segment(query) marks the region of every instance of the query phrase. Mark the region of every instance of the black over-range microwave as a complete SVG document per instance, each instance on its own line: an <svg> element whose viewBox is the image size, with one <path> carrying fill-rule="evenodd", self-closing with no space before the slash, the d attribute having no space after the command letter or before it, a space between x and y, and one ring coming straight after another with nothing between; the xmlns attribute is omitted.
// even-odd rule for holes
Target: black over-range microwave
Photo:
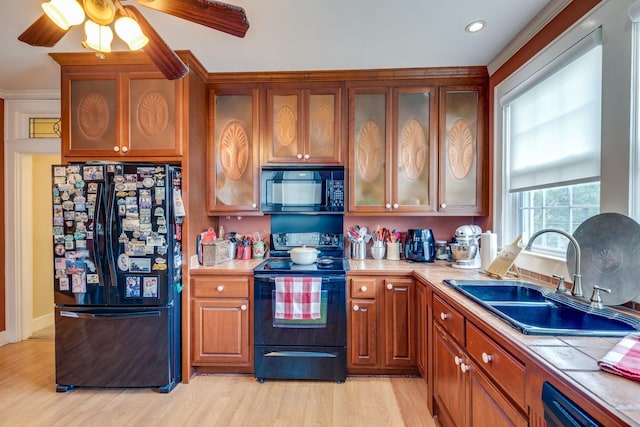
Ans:
<svg viewBox="0 0 640 427"><path fill-rule="evenodd" d="M287 213L319 213L344 214L344 166L263 166L261 170L261 211L268 214Z"/></svg>

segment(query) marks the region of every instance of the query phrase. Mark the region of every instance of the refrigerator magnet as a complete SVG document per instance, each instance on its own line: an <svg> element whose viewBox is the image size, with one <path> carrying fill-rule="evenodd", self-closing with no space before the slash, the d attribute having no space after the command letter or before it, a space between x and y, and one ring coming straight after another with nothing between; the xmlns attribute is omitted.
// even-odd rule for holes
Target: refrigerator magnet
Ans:
<svg viewBox="0 0 640 427"><path fill-rule="evenodd" d="M86 283L85 276L82 272L77 274L73 274L72 277L72 292L75 293L86 293Z"/></svg>
<svg viewBox="0 0 640 427"><path fill-rule="evenodd" d="M68 291L69 289L69 281L67 277L62 277L64 278L60 278L58 282L60 291Z"/></svg>
<svg viewBox="0 0 640 427"><path fill-rule="evenodd" d="M130 258L129 263L129 272L136 273L147 273L151 271L151 260L148 258Z"/></svg>
<svg viewBox="0 0 640 427"><path fill-rule="evenodd" d="M140 277L130 276L126 276L125 281L125 298L140 298Z"/></svg>
<svg viewBox="0 0 640 427"><path fill-rule="evenodd" d="M117 263L119 270L124 271L128 271L129 269L129 256L125 254L120 254L117 259Z"/></svg>
<svg viewBox="0 0 640 427"><path fill-rule="evenodd" d="M57 177L64 176L66 176L66 168L63 166L54 166L53 169L53 175Z"/></svg>
<svg viewBox="0 0 640 427"><path fill-rule="evenodd" d="M91 273L95 273L96 272L96 268L95 264L92 260L88 259L84 259L84 264L85 262L86 267Z"/></svg>
<svg viewBox="0 0 640 427"><path fill-rule="evenodd" d="M99 275L97 274L87 274L86 279L87 277L87 283L92 284L99 284Z"/></svg>
<svg viewBox="0 0 640 427"><path fill-rule="evenodd" d="M143 277L143 297L148 298L158 298L158 277Z"/></svg>

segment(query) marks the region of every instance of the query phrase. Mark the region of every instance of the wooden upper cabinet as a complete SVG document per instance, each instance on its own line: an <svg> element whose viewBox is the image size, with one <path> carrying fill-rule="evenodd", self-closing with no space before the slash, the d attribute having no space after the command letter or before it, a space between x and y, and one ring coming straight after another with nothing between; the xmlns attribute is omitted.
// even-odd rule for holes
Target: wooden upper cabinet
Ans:
<svg viewBox="0 0 640 427"><path fill-rule="evenodd" d="M414 87L368 88L350 88L349 96L350 190L349 210L353 212L407 214L434 212L437 177L437 117L435 113L435 92L433 87Z"/></svg>
<svg viewBox="0 0 640 427"><path fill-rule="evenodd" d="M207 211L209 215L225 215L231 213L259 213L259 124L258 113L259 93L257 89L211 89L209 103L210 122L207 149Z"/></svg>
<svg viewBox="0 0 640 427"><path fill-rule="evenodd" d="M82 73L78 72L68 73L63 72L62 89L62 156L77 157L140 157L171 158L183 156L183 81L168 81L158 72L135 71Z"/></svg>
<svg viewBox="0 0 640 427"><path fill-rule="evenodd" d="M266 122L267 128L265 141L263 149L263 163L284 164L338 164L342 162L341 133L341 89L334 87L315 87L302 89L294 88L270 88L266 90Z"/></svg>
<svg viewBox="0 0 640 427"><path fill-rule="evenodd" d="M480 85L443 86L440 90L440 168L438 212L458 215L463 214L483 215L487 212L488 185L486 148L487 141L485 88Z"/></svg>

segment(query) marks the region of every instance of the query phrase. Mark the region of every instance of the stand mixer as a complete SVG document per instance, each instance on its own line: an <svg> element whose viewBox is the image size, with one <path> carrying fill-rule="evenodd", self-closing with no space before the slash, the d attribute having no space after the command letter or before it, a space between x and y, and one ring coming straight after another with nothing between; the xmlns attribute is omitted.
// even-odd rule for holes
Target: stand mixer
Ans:
<svg viewBox="0 0 640 427"><path fill-rule="evenodd" d="M482 231L480 227L476 225L464 225L457 228L454 235L455 242L450 244L451 253L455 262L451 267L465 269L479 269L481 266L481 261L478 240L480 238Z"/></svg>

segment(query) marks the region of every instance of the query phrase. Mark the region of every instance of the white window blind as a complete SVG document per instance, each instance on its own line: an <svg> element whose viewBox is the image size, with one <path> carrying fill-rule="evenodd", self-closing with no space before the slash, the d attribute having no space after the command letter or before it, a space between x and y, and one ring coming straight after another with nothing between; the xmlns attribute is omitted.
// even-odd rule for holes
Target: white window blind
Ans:
<svg viewBox="0 0 640 427"><path fill-rule="evenodd" d="M567 50L541 71L501 100L506 116L508 145L508 191L515 192L595 181L600 179L602 53L600 30L598 29Z"/></svg>

